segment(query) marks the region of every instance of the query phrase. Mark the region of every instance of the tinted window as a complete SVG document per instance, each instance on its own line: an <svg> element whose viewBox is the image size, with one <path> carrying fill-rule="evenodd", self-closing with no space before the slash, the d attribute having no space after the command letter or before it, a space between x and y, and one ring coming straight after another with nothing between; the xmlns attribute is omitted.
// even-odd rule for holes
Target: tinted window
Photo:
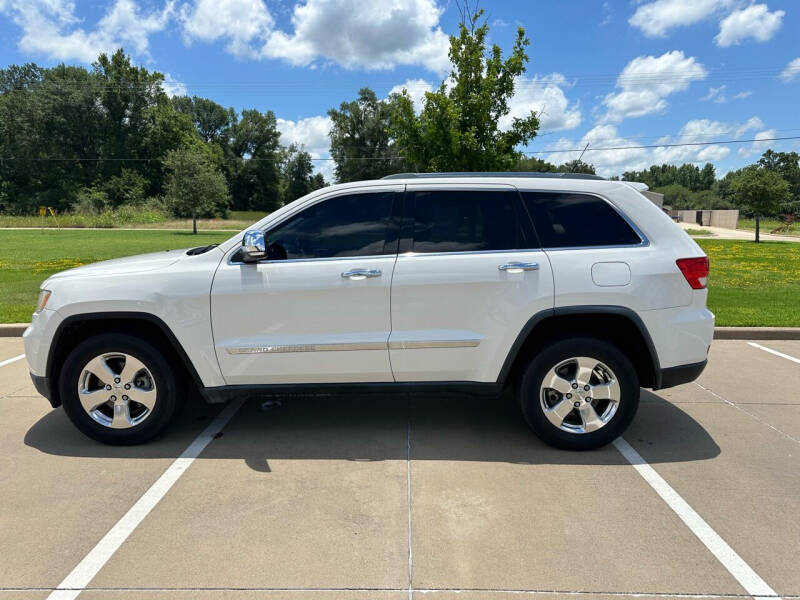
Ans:
<svg viewBox="0 0 800 600"><path fill-rule="evenodd" d="M335 197L310 206L266 234L268 254L270 260L364 256L396 253L396 241L395 224L392 218L392 204L397 192L358 194Z"/></svg>
<svg viewBox="0 0 800 600"><path fill-rule="evenodd" d="M520 219L521 207L516 193L503 191L429 191L410 194L410 208L413 218L410 250L418 253L441 252L460 252L519 249L528 248L532 243L532 235L525 235L524 222Z"/></svg>
<svg viewBox="0 0 800 600"><path fill-rule="evenodd" d="M523 192L522 196L533 220L535 228L543 248L600 246L637 244L641 242L640 237L615 209L602 199L594 196L582 194L562 193Z"/></svg>

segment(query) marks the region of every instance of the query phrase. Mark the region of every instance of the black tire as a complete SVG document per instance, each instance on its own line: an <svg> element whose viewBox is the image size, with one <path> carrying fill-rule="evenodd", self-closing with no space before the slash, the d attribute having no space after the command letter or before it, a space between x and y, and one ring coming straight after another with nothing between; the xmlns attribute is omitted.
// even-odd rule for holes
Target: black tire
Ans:
<svg viewBox="0 0 800 600"><path fill-rule="evenodd" d="M602 340L587 337L565 339L543 349L533 358L518 380L517 394L521 410L527 423L540 439L552 446L568 450L588 450L598 448L610 443L624 432L633 420L638 407L640 395L639 379L631 362L617 347ZM580 433L563 430L549 420L542 405L541 397L543 380L550 369L571 358L583 356L589 357L603 363L613 372L620 387L620 399L616 411L604 425L595 431ZM579 413L571 413L573 419Z"/></svg>
<svg viewBox="0 0 800 600"><path fill-rule="evenodd" d="M60 396L66 414L76 427L88 437L109 445L132 445L146 442L158 434L169 424L179 405L180 392L178 379L161 351L143 339L130 334L99 334L85 340L70 352L61 370L58 384ZM141 422L124 429L113 429L94 420L81 405L78 390L79 382L84 368L91 359L106 353L124 353L141 361L151 374L155 388L155 402L151 411Z"/></svg>

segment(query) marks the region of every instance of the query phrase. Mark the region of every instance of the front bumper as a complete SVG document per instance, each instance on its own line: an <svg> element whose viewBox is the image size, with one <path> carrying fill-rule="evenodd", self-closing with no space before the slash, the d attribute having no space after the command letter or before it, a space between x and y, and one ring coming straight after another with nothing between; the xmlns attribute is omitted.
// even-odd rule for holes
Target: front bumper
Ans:
<svg viewBox="0 0 800 600"><path fill-rule="evenodd" d="M700 362L677 366L661 369L660 384L657 389L663 389L672 387L696 380L704 370L707 364L707 359Z"/></svg>

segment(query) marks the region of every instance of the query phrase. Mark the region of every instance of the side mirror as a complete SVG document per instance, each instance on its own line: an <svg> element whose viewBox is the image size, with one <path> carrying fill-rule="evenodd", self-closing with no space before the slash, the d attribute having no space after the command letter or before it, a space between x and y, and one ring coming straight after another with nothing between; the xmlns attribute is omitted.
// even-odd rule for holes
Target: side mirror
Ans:
<svg viewBox="0 0 800 600"><path fill-rule="evenodd" d="M247 263L256 262L266 258L266 242L264 232L259 230L249 230L245 232L242 242L242 250L241 254L243 262Z"/></svg>

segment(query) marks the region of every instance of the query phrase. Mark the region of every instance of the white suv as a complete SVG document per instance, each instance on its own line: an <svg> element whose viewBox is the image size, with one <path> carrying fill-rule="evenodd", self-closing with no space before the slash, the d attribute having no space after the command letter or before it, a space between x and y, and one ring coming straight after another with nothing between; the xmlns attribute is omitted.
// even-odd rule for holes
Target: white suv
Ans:
<svg viewBox="0 0 800 600"><path fill-rule="evenodd" d="M170 251L97 263L56 274L44 282L37 311L23 336L34 385L56 407L61 405L78 428L92 438L111 444L140 443L159 433L173 417L188 386L195 385L208 402L223 402L235 395L402 390L459 390L493 394L514 385L525 420L542 439L561 448L586 449L604 445L620 435L635 417L641 387L659 389L691 381L704 370L715 317L706 309L708 260L700 248L657 207L639 192L644 186L583 175L506 173L456 174L408 174L323 188L278 210L219 246Z"/></svg>

